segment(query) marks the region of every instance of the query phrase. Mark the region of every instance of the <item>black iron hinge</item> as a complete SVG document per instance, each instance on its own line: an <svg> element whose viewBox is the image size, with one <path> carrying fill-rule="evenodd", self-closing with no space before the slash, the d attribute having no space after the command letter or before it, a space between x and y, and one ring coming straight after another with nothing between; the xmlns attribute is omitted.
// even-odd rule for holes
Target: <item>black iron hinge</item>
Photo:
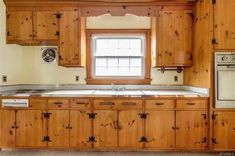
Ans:
<svg viewBox="0 0 235 156"><path fill-rule="evenodd" d="M97 114L98 113L87 113L87 115L88 115L90 119L95 119L95 118Z"/></svg>
<svg viewBox="0 0 235 156"><path fill-rule="evenodd" d="M218 143L215 138L212 138L212 143L214 144L218 144Z"/></svg>
<svg viewBox="0 0 235 156"><path fill-rule="evenodd" d="M212 0L212 4L215 5L216 4L216 0Z"/></svg>
<svg viewBox="0 0 235 156"><path fill-rule="evenodd" d="M7 35L8 36L10 36L10 32L8 30Z"/></svg>
<svg viewBox="0 0 235 156"><path fill-rule="evenodd" d="M218 117L218 114L213 113L212 116L212 120L215 120L216 118L217 115Z"/></svg>
<svg viewBox="0 0 235 156"><path fill-rule="evenodd" d="M201 114L205 120L206 118L207 120L207 115L205 114Z"/></svg>
<svg viewBox="0 0 235 156"><path fill-rule="evenodd" d="M148 113L139 113L141 119L147 119L147 116L150 114Z"/></svg>
<svg viewBox="0 0 235 156"><path fill-rule="evenodd" d="M143 143L149 142L147 139L147 137L143 136L141 137L139 142L145 142Z"/></svg>
<svg viewBox="0 0 235 156"><path fill-rule="evenodd" d="M205 136L202 142L202 143L206 143L207 142L207 138Z"/></svg>
<svg viewBox="0 0 235 156"><path fill-rule="evenodd" d="M212 44L215 45L215 44L219 44L215 38L212 39Z"/></svg>
<svg viewBox="0 0 235 156"><path fill-rule="evenodd" d="M62 15L61 13L55 13L57 14L53 14L55 15L57 19L60 19Z"/></svg>
<svg viewBox="0 0 235 156"><path fill-rule="evenodd" d="M87 142L97 142L95 137L94 136L90 136Z"/></svg>
<svg viewBox="0 0 235 156"><path fill-rule="evenodd" d="M58 30L55 34L55 36L59 36L60 34L60 32Z"/></svg>
<svg viewBox="0 0 235 156"><path fill-rule="evenodd" d="M50 137L48 136L44 136L42 142L51 142Z"/></svg>
<svg viewBox="0 0 235 156"><path fill-rule="evenodd" d="M50 118L51 113L45 112L47 113L42 113L43 117L46 118Z"/></svg>

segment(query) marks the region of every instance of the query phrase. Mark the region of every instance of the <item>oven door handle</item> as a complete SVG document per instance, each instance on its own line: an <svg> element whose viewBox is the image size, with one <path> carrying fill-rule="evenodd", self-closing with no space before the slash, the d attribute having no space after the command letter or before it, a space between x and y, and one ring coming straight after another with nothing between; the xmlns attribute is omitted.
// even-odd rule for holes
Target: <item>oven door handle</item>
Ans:
<svg viewBox="0 0 235 156"><path fill-rule="evenodd" d="M235 65L227 65L227 68L235 68Z"/></svg>

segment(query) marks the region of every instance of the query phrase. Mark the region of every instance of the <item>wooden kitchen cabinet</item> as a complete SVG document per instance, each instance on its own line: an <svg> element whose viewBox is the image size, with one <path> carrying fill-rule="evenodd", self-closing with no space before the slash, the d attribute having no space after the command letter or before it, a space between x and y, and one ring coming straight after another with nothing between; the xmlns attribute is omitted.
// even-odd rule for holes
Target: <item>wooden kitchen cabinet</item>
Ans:
<svg viewBox="0 0 235 156"><path fill-rule="evenodd" d="M49 110L50 116L48 120L48 135L50 139L49 143L48 141L48 145L49 147L62 148L68 148L69 146L69 132L70 128L69 115L69 110Z"/></svg>
<svg viewBox="0 0 235 156"><path fill-rule="evenodd" d="M173 128L175 124L175 115L174 111L168 110L170 111L164 110L148 110L145 112L149 114L148 115L145 122L145 135L147 138L148 143L145 143L145 148L150 149L173 149L174 147L174 136L175 132L174 132Z"/></svg>
<svg viewBox="0 0 235 156"><path fill-rule="evenodd" d="M225 111L223 112L214 112L213 129L214 134L213 139L213 148L214 150L225 151L230 151L235 149L235 144L234 140L235 136L235 112L231 112Z"/></svg>
<svg viewBox="0 0 235 156"><path fill-rule="evenodd" d="M235 48L235 11L234 13L235 5L235 1L233 0L226 0L226 2L223 0L216 0L216 2L214 5L214 36L217 43L213 45L216 50L234 50Z"/></svg>
<svg viewBox="0 0 235 156"><path fill-rule="evenodd" d="M16 135L15 131L16 127L15 118L15 110L0 110L0 146L3 147L14 147L15 145L15 135Z"/></svg>
<svg viewBox="0 0 235 156"><path fill-rule="evenodd" d="M158 25L157 37L158 39L157 45L156 66L164 67L185 66L191 66L192 64L192 59L193 55L192 50L192 40L193 25L192 10L186 10L180 9L182 10L160 10L158 20L159 20Z"/></svg>
<svg viewBox="0 0 235 156"><path fill-rule="evenodd" d="M96 116L94 120L94 136L96 140L96 142L94 142L94 147L97 148L116 148L118 144L118 140L117 142L118 136L118 120L117 111L113 110L98 110L93 112L97 115Z"/></svg>
<svg viewBox="0 0 235 156"><path fill-rule="evenodd" d="M56 15L58 14L59 15L57 12L53 11L35 11L37 12L33 12L33 23L35 39L40 41L49 42L54 42L54 44L57 44L57 42L59 35L59 28L58 19Z"/></svg>
<svg viewBox="0 0 235 156"><path fill-rule="evenodd" d="M39 110L17 110L16 115L16 123L17 127L16 132L16 146L19 147L44 147L47 145L45 140L44 142L44 136L46 136L47 132L47 123L45 117L44 119L44 115L45 111Z"/></svg>
<svg viewBox="0 0 235 156"><path fill-rule="evenodd" d="M176 124L174 128L175 130L176 142L175 147L181 149L206 149L207 147L207 139L207 115L206 111L192 111L184 110L182 111L176 111L176 116L175 121L176 119Z"/></svg>
<svg viewBox="0 0 235 156"><path fill-rule="evenodd" d="M40 45L38 44L47 45L56 45L58 41L59 31L58 22L57 15L56 17L57 12L51 11L8 11L7 14L7 43L13 43L25 45L31 44Z"/></svg>
<svg viewBox="0 0 235 156"><path fill-rule="evenodd" d="M62 66L79 66L81 65L80 46L80 16L79 11L75 9L76 10L70 11L66 11L62 12L62 15L60 21L60 29L59 48L59 65Z"/></svg>
<svg viewBox="0 0 235 156"><path fill-rule="evenodd" d="M86 148L90 148L92 147L92 143L88 142L89 138L92 134L92 125L88 115L91 112L88 110L71 110L70 113L70 147L75 148L83 149Z"/></svg>
<svg viewBox="0 0 235 156"><path fill-rule="evenodd" d="M141 138L143 135L143 121L140 116L140 114L143 112L140 110L122 110L118 112L118 130L119 128L118 135L118 143L119 147L124 148L141 148L143 144L140 142Z"/></svg>
<svg viewBox="0 0 235 156"><path fill-rule="evenodd" d="M20 43L27 42L33 40L33 12L31 11L8 11L7 14L7 43Z"/></svg>

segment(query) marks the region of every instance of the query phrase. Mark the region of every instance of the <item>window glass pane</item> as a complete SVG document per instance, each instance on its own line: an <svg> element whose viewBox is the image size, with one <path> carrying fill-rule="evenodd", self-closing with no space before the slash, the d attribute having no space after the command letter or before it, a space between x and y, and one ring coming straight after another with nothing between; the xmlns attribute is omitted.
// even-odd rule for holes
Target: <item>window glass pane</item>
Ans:
<svg viewBox="0 0 235 156"><path fill-rule="evenodd" d="M107 36L96 36L92 39L94 40L93 44L94 68L94 76L101 77L110 77L108 76L114 77L135 76L139 77L143 76L143 72L144 66L143 67L145 48L144 42L145 44L144 37L142 36L110 36L110 34Z"/></svg>

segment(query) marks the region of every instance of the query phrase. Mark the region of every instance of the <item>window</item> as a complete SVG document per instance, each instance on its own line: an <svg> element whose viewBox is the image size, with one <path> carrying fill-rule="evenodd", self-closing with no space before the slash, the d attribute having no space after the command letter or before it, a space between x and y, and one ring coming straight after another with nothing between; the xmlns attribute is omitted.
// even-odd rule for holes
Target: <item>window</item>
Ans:
<svg viewBox="0 0 235 156"><path fill-rule="evenodd" d="M103 77L144 77L144 68L145 40L145 36L135 35L130 36L120 35L93 35L92 38L93 51L92 52L94 58L92 63L93 65L93 77L98 77L96 78Z"/></svg>
<svg viewBox="0 0 235 156"><path fill-rule="evenodd" d="M140 83L144 80L149 79L150 67L150 60L147 60L151 57L146 54L149 54L149 44L148 39L149 35L147 30L138 30L132 31L128 30L126 33L124 30L88 30L88 40L87 40L90 45L87 50L87 81L94 84L99 83L103 84L108 83L116 83L118 84L132 81L133 82Z"/></svg>

